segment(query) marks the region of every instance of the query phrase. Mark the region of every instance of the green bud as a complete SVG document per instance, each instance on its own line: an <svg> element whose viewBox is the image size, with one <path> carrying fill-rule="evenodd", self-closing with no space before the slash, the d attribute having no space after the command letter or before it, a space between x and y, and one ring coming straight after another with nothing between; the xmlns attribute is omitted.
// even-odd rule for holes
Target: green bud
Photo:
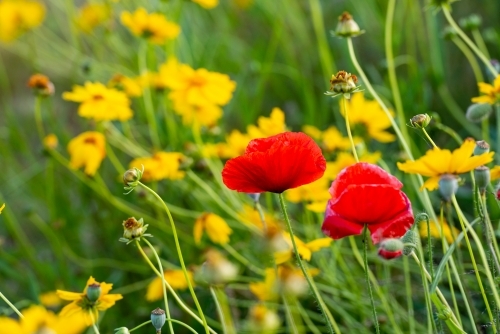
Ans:
<svg viewBox="0 0 500 334"><path fill-rule="evenodd" d="M161 329L165 323L166 322L166 318L165 311L159 308L157 308L151 312L151 317L152 325L155 327L157 334L161 333Z"/></svg>
<svg viewBox="0 0 500 334"><path fill-rule="evenodd" d="M116 332L113 334L130 334L130 332L127 327L121 327L113 330Z"/></svg>
<svg viewBox="0 0 500 334"><path fill-rule="evenodd" d="M485 191L490 182L490 170L488 167L484 166L480 166L474 169L474 176L476 184L481 194L484 194Z"/></svg>
<svg viewBox="0 0 500 334"><path fill-rule="evenodd" d="M482 19L479 15L475 14L473 14L469 16L460 20L459 23L462 28L467 31L477 30L480 27L482 23Z"/></svg>
<svg viewBox="0 0 500 334"><path fill-rule="evenodd" d="M450 201L452 196L455 194L458 189L458 181L456 177L454 175L450 174L446 174L442 175L439 181L439 188L441 195L445 201Z"/></svg>
<svg viewBox="0 0 500 334"><path fill-rule="evenodd" d="M418 236L414 231L410 229L406 233L401 239L404 245L403 252L404 256L408 256L416 249L418 240Z"/></svg>
<svg viewBox="0 0 500 334"><path fill-rule="evenodd" d="M99 298L101 294L101 288L99 283L93 283L93 284L88 285L86 294L89 301L93 303L97 301Z"/></svg>
<svg viewBox="0 0 500 334"><path fill-rule="evenodd" d="M355 21L354 21L352 17L348 12L344 12L339 18L339 22L338 23L335 31L334 34L341 37L355 37L365 32L361 30L360 29L358 25Z"/></svg>
<svg viewBox="0 0 500 334"><path fill-rule="evenodd" d="M486 153L488 153L490 150L490 146L486 141L482 140L478 141L476 141L476 145L473 152L473 155L480 155Z"/></svg>
<svg viewBox="0 0 500 334"><path fill-rule="evenodd" d="M466 118L470 121L476 123L478 123L488 118L493 110L491 105L487 103L483 103L479 104L473 104L469 106L466 112Z"/></svg>
<svg viewBox="0 0 500 334"><path fill-rule="evenodd" d="M452 313L450 309L448 308L444 308L440 311L442 312L437 313L438 318L442 320L447 320L451 318L452 317Z"/></svg>
<svg viewBox="0 0 500 334"><path fill-rule="evenodd" d="M128 194L133 191L138 184L144 172L144 166L142 166L142 170L137 169L139 168L133 167L133 168L126 171L123 176L123 181L125 186L124 188L127 192L124 194Z"/></svg>
<svg viewBox="0 0 500 334"><path fill-rule="evenodd" d="M420 114L413 116L410 120L410 126L414 128L425 128L430 122L432 118L432 117L427 114Z"/></svg>
<svg viewBox="0 0 500 334"><path fill-rule="evenodd" d="M429 221L429 217L427 213L423 212L421 213L420 213L415 216L415 220L414 223L417 224L423 221Z"/></svg>

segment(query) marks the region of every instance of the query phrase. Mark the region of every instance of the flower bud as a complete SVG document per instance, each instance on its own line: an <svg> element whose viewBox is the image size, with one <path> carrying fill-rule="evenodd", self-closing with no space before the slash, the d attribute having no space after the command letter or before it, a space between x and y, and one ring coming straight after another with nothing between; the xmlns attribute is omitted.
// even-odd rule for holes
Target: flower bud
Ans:
<svg viewBox="0 0 500 334"><path fill-rule="evenodd" d="M429 217L427 213L423 212L416 215L414 223L417 224L423 221L429 221Z"/></svg>
<svg viewBox="0 0 500 334"><path fill-rule="evenodd" d="M99 283L92 283L94 284L90 284L87 288L86 295L89 301L93 303L95 303L99 298L101 294L101 287Z"/></svg>
<svg viewBox="0 0 500 334"><path fill-rule="evenodd" d="M447 320L451 318L452 314L451 310L448 308L444 308L441 310L442 311L437 313L438 318L442 320Z"/></svg>
<svg viewBox="0 0 500 334"><path fill-rule="evenodd" d="M402 255L404 247L404 246L403 242L399 239L393 238L388 238L390 239L385 239L381 242L379 247L378 254L381 257L388 260L391 259L396 258Z"/></svg>
<svg viewBox="0 0 500 334"><path fill-rule="evenodd" d="M123 220L123 224L124 229L123 238L119 238L121 242L126 242L127 244L136 239L140 240L141 237L150 237L150 234L145 234L146 230L147 230L148 224L144 225L143 218L136 220L135 217L131 217L124 221Z"/></svg>
<svg viewBox="0 0 500 334"><path fill-rule="evenodd" d="M474 149L473 154L474 156L484 154L484 153L488 153L490 150L490 146L486 141L482 140L478 141L476 141L476 145Z"/></svg>
<svg viewBox="0 0 500 334"><path fill-rule="evenodd" d="M142 170L137 169L139 168L133 167L133 168L126 171L123 175L123 181L125 186L124 188L127 192L124 194L128 194L133 191L138 184L141 179L144 172L144 166L142 166Z"/></svg>
<svg viewBox="0 0 500 334"><path fill-rule="evenodd" d="M481 194L484 194L485 191L490 182L490 170L488 167L484 166L480 166L474 169L474 176L476 184Z"/></svg>
<svg viewBox="0 0 500 334"><path fill-rule="evenodd" d="M358 25L353 19L351 15L347 12L345 12L340 16L339 17L339 21L335 30L334 34L341 37L355 37L365 32L361 31Z"/></svg>
<svg viewBox="0 0 500 334"><path fill-rule="evenodd" d="M359 87L356 85L358 81L357 76L342 70L333 75L330 81L331 86L330 87L330 91L333 91L333 93L327 92L324 94L330 96L335 97L340 94L344 94L344 97L348 99L350 98L350 93L353 93L359 91Z"/></svg>
<svg viewBox="0 0 500 334"><path fill-rule="evenodd" d="M43 146L48 149L53 149L57 148L58 144L58 139L56 135L52 134L49 134L43 138Z"/></svg>
<svg viewBox="0 0 500 334"><path fill-rule="evenodd" d="M469 106L466 112L466 117L469 121L477 123L482 121L488 118L490 115L492 111L492 107L490 104L486 103L482 103L478 104L473 104Z"/></svg>
<svg viewBox="0 0 500 334"><path fill-rule="evenodd" d="M416 128L425 128L430 122L432 118L427 114L419 114L414 116L410 119L410 123L411 127Z"/></svg>
<svg viewBox="0 0 500 334"><path fill-rule="evenodd" d="M35 94L44 97L46 97L54 94L55 91L53 83L51 82L47 76L40 74L33 74L29 79L28 84L27 82L28 87L33 89Z"/></svg>
<svg viewBox="0 0 500 334"><path fill-rule="evenodd" d="M473 14L469 16L460 20L459 23L462 28L467 31L477 30L481 25L482 24L482 20L480 16L476 14Z"/></svg>
<svg viewBox="0 0 500 334"><path fill-rule="evenodd" d="M130 332L127 327L122 327L114 329L115 333L113 334L130 334Z"/></svg>
<svg viewBox="0 0 500 334"><path fill-rule="evenodd" d="M166 318L165 311L159 308L157 308L151 312L151 318L152 324L155 328L157 334L161 333L161 329L165 323L166 322Z"/></svg>
<svg viewBox="0 0 500 334"><path fill-rule="evenodd" d="M458 189L458 181L456 177L454 175L450 174L445 174L440 177L439 184L439 188L441 195L445 201L450 201L452 196L455 194Z"/></svg>
<svg viewBox="0 0 500 334"><path fill-rule="evenodd" d="M418 240L418 236L414 231L410 229L405 234L401 239L404 245L403 252L404 256L408 256L416 249Z"/></svg>

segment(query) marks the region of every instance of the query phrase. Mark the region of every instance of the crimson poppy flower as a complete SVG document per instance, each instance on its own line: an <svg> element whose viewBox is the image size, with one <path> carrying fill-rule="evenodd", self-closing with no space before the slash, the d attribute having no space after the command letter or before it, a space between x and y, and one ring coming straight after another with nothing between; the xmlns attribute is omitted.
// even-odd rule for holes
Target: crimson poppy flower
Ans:
<svg viewBox="0 0 500 334"><path fill-rule="evenodd" d="M244 155L228 160L222 171L223 182L229 189L249 193L259 193L266 192L281 193L288 189L295 188L312 182L322 177L326 168L326 162L319 147L310 137L303 133L286 132L271 137L251 140L248 145Z"/></svg>
<svg viewBox="0 0 500 334"><path fill-rule="evenodd" d="M324 234L334 239L338 239L347 236L361 234L365 224L369 230L373 243L376 244L386 238L393 238L402 237L414 222L411 204L405 193L401 191L403 184L396 178L377 166L369 163L357 163L344 169L333 182L329 191L332 197L327 204L322 230Z"/></svg>
<svg viewBox="0 0 500 334"><path fill-rule="evenodd" d="M399 257L403 254L403 251L401 250L394 251L390 251L380 248L378 251L378 255L383 258L387 260L393 259Z"/></svg>

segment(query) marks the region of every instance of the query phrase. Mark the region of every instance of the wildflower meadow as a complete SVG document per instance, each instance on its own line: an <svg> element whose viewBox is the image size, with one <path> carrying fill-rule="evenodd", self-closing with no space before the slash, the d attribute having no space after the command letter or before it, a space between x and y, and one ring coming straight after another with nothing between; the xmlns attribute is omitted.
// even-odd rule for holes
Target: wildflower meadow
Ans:
<svg viewBox="0 0 500 334"><path fill-rule="evenodd" d="M234 334L411 333L494 334L500 332L500 1L407 0L365 1L315 0L0 0L0 334L143 334L175 333Z"/></svg>

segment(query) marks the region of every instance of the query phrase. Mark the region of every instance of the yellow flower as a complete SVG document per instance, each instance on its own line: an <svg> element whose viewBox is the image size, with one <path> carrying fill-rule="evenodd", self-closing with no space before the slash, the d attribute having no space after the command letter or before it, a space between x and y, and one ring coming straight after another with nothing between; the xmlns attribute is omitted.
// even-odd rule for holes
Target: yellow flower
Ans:
<svg viewBox="0 0 500 334"><path fill-rule="evenodd" d="M440 176L444 174L451 174L456 175L468 172L479 166L489 163L493 160L494 151L475 156L472 155L475 145L475 141L471 139L466 139L461 147L451 152L446 149L435 148L428 150L424 156L414 161L409 160L403 163L398 162L397 165L400 170L412 174L419 174L430 178L422 185L429 190L434 190L438 188Z"/></svg>
<svg viewBox="0 0 500 334"><path fill-rule="evenodd" d="M484 94L478 97L472 98L472 102L477 103L483 103L494 104L500 102L500 74L494 79L493 85L482 82L478 83L479 88L480 92Z"/></svg>
<svg viewBox="0 0 500 334"><path fill-rule="evenodd" d="M259 229L263 231L264 227L259 212L253 207L244 203L243 208L239 213L239 217L240 215L242 221L248 224L254 225ZM273 216L267 212L264 212L264 218L266 226L268 233L275 231L281 230L279 221Z"/></svg>
<svg viewBox="0 0 500 334"><path fill-rule="evenodd" d="M87 4L80 8L78 16L76 18L76 24L83 32L87 33L91 33L93 29L107 21L111 15L109 7L104 4Z"/></svg>
<svg viewBox="0 0 500 334"><path fill-rule="evenodd" d="M257 121L258 126L252 125L247 126L247 132L252 139L259 138L263 138L275 135L286 131L285 118L284 112L279 108L273 108L271 112L270 117L259 117Z"/></svg>
<svg viewBox="0 0 500 334"><path fill-rule="evenodd" d="M168 21L164 15L157 13L148 14L146 10L141 7L133 13L127 12L126 11L121 13L121 21L124 26L128 27L133 34L145 38L152 43L157 44L162 44L169 40L175 39L180 33L180 27L175 23Z"/></svg>
<svg viewBox="0 0 500 334"><path fill-rule="evenodd" d="M174 100L174 111L183 118L181 119L185 125L192 125L195 121L197 126L205 126L209 127L215 125L220 118L222 117L223 113L222 109L218 106L213 104L199 105L191 105L182 100Z"/></svg>
<svg viewBox="0 0 500 334"><path fill-rule="evenodd" d="M337 155L335 162L327 162L326 170L323 178L327 178L331 180L335 179L337 176L343 169L356 163L352 153L342 152ZM369 153L363 154L358 157L361 162L366 162L376 164L381 157L381 152L375 152L373 153Z"/></svg>
<svg viewBox="0 0 500 334"><path fill-rule="evenodd" d="M43 146L49 149L53 149L57 148L58 144L58 139L56 135L54 134L48 134L43 140Z"/></svg>
<svg viewBox="0 0 500 334"><path fill-rule="evenodd" d="M263 282L249 283L249 290L261 301L270 301L278 299L279 294L276 277L276 270L273 268L267 268L265 271L265 278Z"/></svg>
<svg viewBox="0 0 500 334"><path fill-rule="evenodd" d="M376 101L365 100L365 99L362 93L356 93L358 94L353 94L347 105L349 116L350 125L354 127L355 125L359 124L364 126L367 136L380 142L385 143L394 141L396 137L392 134L385 131L387 128L391 127L391 122L383 110ZM343 106L343 101L340 105L342 115L344 116L345 112Z"/></svg>
<svg viewBox="0 0 500 334"><path fill-rule="evenodd" d="M306 208L314 212L324 212L328 201L331 197L329 192L330 182L329 178L323 177L316 181L299 187L298 188L290 189L285 192L285 196L287 200L293 203L305 202L309 204L307 204Z"/></svg>
<svg viewBox="0 0 500 334"><path fill-rule="evenodd" d="M308 134L310 136L314 139L319 142L322 148L327 151L344 150L348 150L351 148L351 144L349 138L343 137L339 130L335 127L331 126L323 132L317 128L313 126L309 125L305 125L302 129L304 133ZM357 137L353 137L355 144L361 142L361 139Z"/></svg>
<svg viewBox="0 0 500 334"><path fill-rule="evenodd" d="M170 285L174 290L183 290L188 288L188 284L186 279L182 270L164 270L164 278ZM146 300L152 302L163 298L163 292L162 287L163 281L159 277L155 277L147 287ZM190 271L188 271L188 276L193 286L194 286L193 273Z"/></svg>
<svg viewBox="0 0 500 334"><path fill-rule="evenodd" d="M87 325L90 325L94 323L98 320L98 311L103 311L113 306L117 300L119 300L123 298L121 294L108 294L112 288L113 284L105 283L106 282L99 283L91 276L88 280L83 293L78 293L60 290L57 290L57 293L60 298L64 300L70 300L72 302L64 307L60 312L60 316L70 316L74 314L79 314L84 320ZM87 291L88 285L96 284L100 285L100 297L93 303L87 296Z"/></svg>
<svg viewBox="0 0 500 334"><path fill-rule="evenodd" d="M329 247L333 239L329 238L323 238L317 239L307 243L305 243L297 237L295 235L295 239L299 254L305 261L310 261L312 253L316 252L323 248ZM290 234L286 232L282 232L283 238L290 248L287 250L276 252L274 255L276 264L281 264L291 259L293 255L292 240L291 242Z"/></svg>
<svg viewBox="0 0 500 334"><path fill-rule="evenodd" d="M185 172L179 170L181 163L185 158L182 153L174 152L157 152L151 157L147 157L137 158L132 161L129 166L131 168L135 167L141 170L144 165L144 172L142 176L142 181L158 181L164 179L176 180L184 178Z"/></svg>
<svg viewBox="0 0 500 334"><path fill-rule="evenodd" d="M72 139L69 143L67 148L70 155L70 167L76 169L84 167L84 172L88 175L94 175L106 155L105 142L105 137L101 133L89 131L90 132L85 132Z"/></svg>
<svg viewBox="0 0 500 334"><path fill-rule="evenodd" d="M0 214L1 214L6 205L5 203L1 206L0 207Z"/></svg>
<svg viewBox="0 0 500 334"><path fill-rule="evenodd" d="M194 2L198 4L204 8L206 9L210 9L214 8L218 5L219 1L217 0L191 0Z"/></svg>
<svg viewBox="0 0 500 334"><path fill-rule="evenodd" d="M52 312L47 310L42 306L37 305L33 305L23 311L22 313L25 317L17 321L8 317L0 317L0 334L31 334L35 333L72 334L78 334L83 332L87 326L81 317L75 316L66 317L60 315L56 315Z"/></svg>
<svg viewBox="0 0 500 334"><path fill-rule="evenodd" d="M460 232L459 230L455 228L450 226L446 221L440 221L440 225L445 238L449 244L453 243L456 238ZM440 232L434 221L430 221L430 231L431 237L441 240L441 236ZM422 221L419 225L419 233L422 238L428 238L427 223Z"/></svg>
<svg viewBox="0 0 500 334"><path fill-rule="evenodd" d="M61 305L62 301L58 296L56 291L50 291L39 295L39 299L42 304L46 307L53 308L55 308Z"/></svg>
<svg viewBox="0 0 500 334"><path fill-rule="evenodd" d="M276 312L267 308L264 304L259 304L252 307L249 311L248 321L247 326L249 332L256 333L268 334L275 333L279 328L281 324L281 320Z"/></svg>
<svg viewBox="0 0 500 334"><path fill-rule="evenodd" d="M130 101L125 93L112 88L108 88L101 83L96 83L86 82L84 86L74 86L72 92L67 92L63 93L63 99L75 102L81 103L78 109L78 114L85 118L90 118L96 121L108 121L117 120L124 121L130 119L133 114L130 108Z"/></svg>
<svg viewBox="0 0 500 334"><path fill-rule="evenodd" d="M124 91L128 96L133 97L138 97L142 95L142 88L139 80L133 79L120 74L115 74L108 83L108 88L113 88Z"/></svg>
<svg viewBox="0 0 500 334"><path fill-rule="evenodd" d="M209 238L212 242L223 245L229 243L229 237L232 232L231 228L227 224L224 219L217 215L212 213L203 213L196 221L194 225L194 239L197 245L200 243L202 237L203 231L207 231L206 232Z"/></svg>
<svg viewBox="0 0 500 334"><path fill-rule="evenodd" d="M500 178L500 166L494 166L490 171L490 177L491 181L492 181L496 180Z"/></svg>
<svg viewBox="0 0 500 334"><path fill-rule="evenodd" d="M45 7L41 2L24 0L4 0L0 2L0 41L9 42L14 40L26 31L38 26L43 22L45 15Z"/></svg>

